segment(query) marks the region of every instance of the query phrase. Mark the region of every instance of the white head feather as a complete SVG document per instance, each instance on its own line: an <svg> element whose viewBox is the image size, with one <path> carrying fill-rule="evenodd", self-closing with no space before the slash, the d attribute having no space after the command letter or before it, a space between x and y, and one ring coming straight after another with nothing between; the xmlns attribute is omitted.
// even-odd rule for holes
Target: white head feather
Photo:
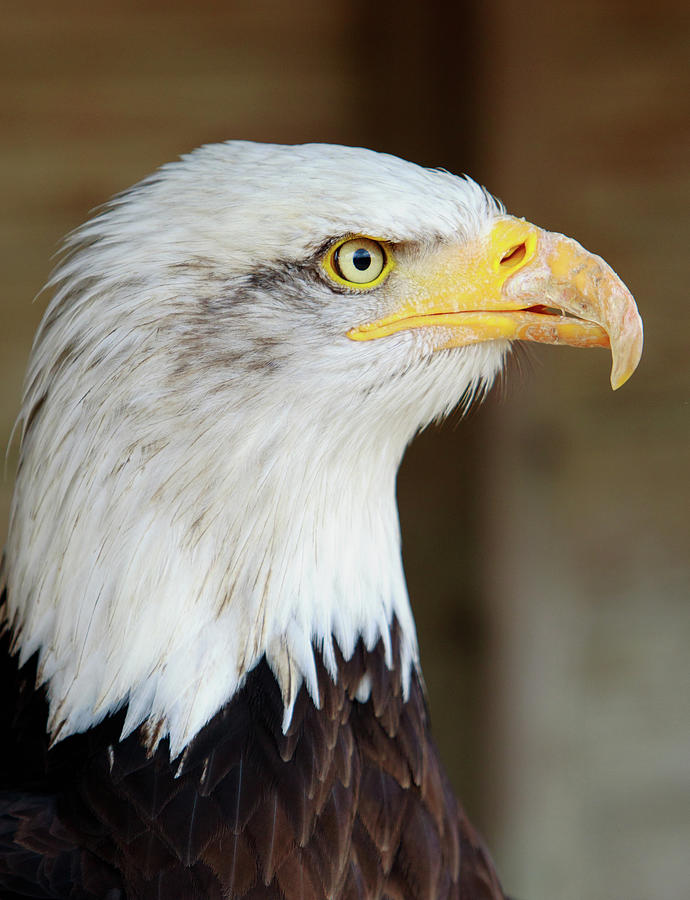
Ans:
<svg viewBox="0 0 690 900"><path fill-rule="evenodd" d="M439 241L467 239L484 230L501 210L475 183L365 150L322 145L288 147L232 142L203 148L169 165L116 199L67 239L67 254L51 281L55 291L34 343L24 392L21 454L6 554L8 613L24 661L37 650L50 704L50 727L56 739L87 728L127 702L126 733L147 720L159 735L169 733L174 756L230 697L265 653L282 687L287 723L297 690L303 681L318 703L312 645L322 646L325 662L334 671L333 638L347 659L360 635L369 647L388 636L393 616L401 623L404 682L417 662L416 638L401 563L394 479L406 445L419 429L492 381L506 348L499 342L434 353L433 335L425 328L362 344L347 339L347 329L370 318L385 300L385 288L363 293L337 289L322 275L318 261L329 241L355 232L407 244L418 254Z"/></svg>

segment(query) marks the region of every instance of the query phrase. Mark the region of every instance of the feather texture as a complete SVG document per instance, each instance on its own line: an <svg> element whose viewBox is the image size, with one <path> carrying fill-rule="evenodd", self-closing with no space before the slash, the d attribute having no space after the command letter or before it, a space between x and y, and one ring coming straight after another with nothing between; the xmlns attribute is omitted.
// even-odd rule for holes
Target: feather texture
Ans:
<svg viewBox="0 0 690 900"><path fill-rule="evenodd" d="M49 285L54 291L31 352L20 418L21 448L1 583L7 587L2 614L12 646L5 710L15 741L2 747L12 792L0 795L0 881L6 896L227 900L502 898L490 861L451 793L429 733L414 625L402 565L394 480L404 450L418 430L491 384L509 344L497 339L449 352L443 327L416 329L364 344L349 339L350 330L410 301L433 271L491 227L502 208L472 181L364 150L323 145L289 147L230 142L198 149L115 198L66 240L65 253ZM377 237L396 259L390 276L365 291L330 279L324 259L340 241L357 232Z"/></svg>
<svg viewBox="0 0 690 900"><path fill-rule="evenodd" d="M315 652L321 709L317 708L302 685L288 734L282 732L283 705L279 686L265 659L257 665L238 694L202 729L179 760L171 759L167 740L150 753L142 730L117 740L125 710L49 751L44 731L47 709L39 694L26 690L32 667L10 673L5 683L14 687L12 716L20 718L41 709L43 719L36 726L43 764L34 755L22 762L21 749L4 748L23 793L0 794L0 884L3 898L17 896L146 900L171 897L181 900L227 898L291 900L446 900L497 900L504 897L487 853L454 798L431 738L422 684L415 674L407 700L401 695L399 633L396 622L391 631L392 668L387 668L384 641L367 651L361 640L349 661L336 650L336 678L330 676L319 653ZM366 701L356 699L357 688L365 676L371 679L372 693Z"/></svg>
<svg viewBox="0 0 690 900"><path fill-rule="evenodd" d="M421 427L452 409L464 395L486 389L501 366L507 342L494 341L445 352L443 330L419 330L364 344L348 339L348 330L407 298L442 246L462 245L490 227L501 208L474 182L362 149L319 145L289 147L229 142L197 150L116 197L70 236L51 284L54 291L31 352L19 425L21 448L5 560L8 612L23 663L37 651L50 708L49 729L56 740L87 729L127 703L124 735L146 722L150 745L167 735L175 757L238 690L246 674L264 657L280 683L286 726L303 682L318 703L314 643L328 672L335 674L335 644L349 661L360 636L368 649L387 637L393 616L402 628L401 671L403 694L419 654L403 572L395 492L396 472L407 444ZM373 291L350 291L324 276L323 256L333 242L358 231L393 245L398 263L391 279ZM384 705L388 655L354 688L360 700L371 694L386 735L396 730L395 710ZM323 735L328 746L337 729Z"/></svg>

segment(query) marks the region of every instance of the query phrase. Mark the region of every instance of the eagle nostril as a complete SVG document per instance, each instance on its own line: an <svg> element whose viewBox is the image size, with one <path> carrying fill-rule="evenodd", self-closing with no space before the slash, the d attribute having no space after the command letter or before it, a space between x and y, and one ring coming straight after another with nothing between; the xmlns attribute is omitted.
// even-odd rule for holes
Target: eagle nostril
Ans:
<svg viewBox="0 0 690 900"><path fill-rule="evenodd" d="M501 266L509 267L513 267L518 264L524 259L526 252L526 244L523 242L514 246L501 258L500 263Z"/></svg>

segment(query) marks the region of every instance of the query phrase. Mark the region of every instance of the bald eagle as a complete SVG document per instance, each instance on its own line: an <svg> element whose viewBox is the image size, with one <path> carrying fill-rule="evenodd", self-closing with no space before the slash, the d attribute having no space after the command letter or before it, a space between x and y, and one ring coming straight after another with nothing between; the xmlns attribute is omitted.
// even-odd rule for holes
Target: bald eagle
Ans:
<svg viewBox="0 0 690 900"><path fill-rule="evenodd" d="M403 453L417 431L490 386L514 340L611 347L613 388L627 380L639 361L643 333L633 298L612 270L574 241L513 217L474 182L363 149L321 145L279 146L232 142L199 148L116 197L66 239L64 256L49 284L54 293L31 350L20 418L21 451L3 568L4 665L3 789L0 795L0 884L3 898L274 898L278 900L425 900L503 898L489 854L453 796L430 734L415 631L401 561L394 479Z"/></svg>

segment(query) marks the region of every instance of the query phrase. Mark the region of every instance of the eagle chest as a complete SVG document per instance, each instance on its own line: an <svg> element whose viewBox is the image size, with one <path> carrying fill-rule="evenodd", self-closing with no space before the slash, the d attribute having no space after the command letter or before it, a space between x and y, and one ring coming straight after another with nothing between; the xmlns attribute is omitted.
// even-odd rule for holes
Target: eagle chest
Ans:
<svg viewBox="0 0 690 900"><path fill-rule="evenodd" d="M128 898L275 898L279 900L335 898L391 898L422 900L462 897L477 869L492 891L497 884L488 860L454 799L428 731L428 718L421 683L413 676L409 697L403 698L398 666L387 669L382 641L370 652L360 643L348 662L339 657L336 681L326 672L318 652L319 709L302 687L288 732L282 733L283 702L276 680L264 660L251 672L239 694L210 721L178 760L170 761L167 740L148 753L138 732L121 742L106 743L108 729L118 733L114 720L64 742L57 765L74 771L73 797L58 810L64 826L91 837L80 859L86 895L101 896L114 868L122 873Z"/></svg>

